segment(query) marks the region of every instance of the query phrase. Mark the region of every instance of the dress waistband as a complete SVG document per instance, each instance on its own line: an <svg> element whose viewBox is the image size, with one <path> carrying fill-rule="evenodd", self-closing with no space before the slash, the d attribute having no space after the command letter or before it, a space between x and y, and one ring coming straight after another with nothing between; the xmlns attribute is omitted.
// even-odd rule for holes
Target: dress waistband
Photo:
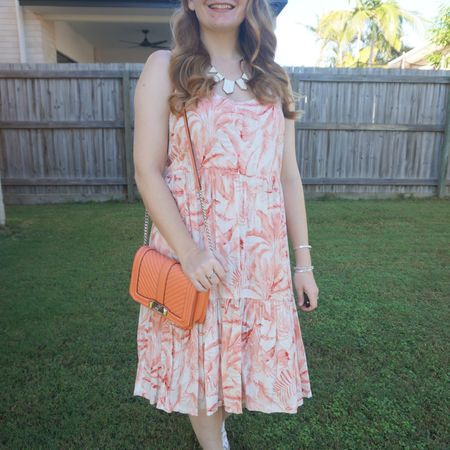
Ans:
<svg viewBox="0 0 450 450"><path fill-rule="evenodd" d="M254 174L250 174L243 172L238 168L226 168L206 166L201 166L197 168L199 173L200 174L207 171L239 175L249 178L257 178L266 181L272 180L272 182L279 182L281 181L280 177L276 173L272 173L264 175ZM175 175L178 173L191 174L193 172L191 167L187 168L183 166L180 166L176 168L170 168L166 169L165 174L166 176Z"/></svg>

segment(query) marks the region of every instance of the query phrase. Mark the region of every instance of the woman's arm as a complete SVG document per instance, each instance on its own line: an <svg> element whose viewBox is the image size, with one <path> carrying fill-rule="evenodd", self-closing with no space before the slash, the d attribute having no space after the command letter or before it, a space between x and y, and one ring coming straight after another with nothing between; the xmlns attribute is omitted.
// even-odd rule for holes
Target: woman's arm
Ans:
<svg viewBox="0 0 450 450"><path fill-rule="evenodd" d="M170 51L158 50L150 55L145 64L136 86L134 98L135 116L135 121L133 151L135 176L136 183L144 204L151 218L164 238L180 259L186 253L197 246L186 227L181 216L174 198L163 177L163 172L167 159L169 110L168 99L172 91L168 70L170 58Z"/></svg>
<svg viewBox="0 0 450 450"><path fill-rule="evenodd" d="M309 244L306 210L304 196L303 187L297 163L295 143L295 121L291 119L285 119L285 129L283 157L281 175L281 180L285 205L287 230L291 243L295 247L301 244ZM298 304L303 311L311 311L317 307L319 289L316 284L312 271L295 272L294 277L294 283L298 296ZM312 265L310 252L309 248L301 248L295 250L295 261L297 266L308 266ZM310 307L304 306L304 293L306 293L310 302ZM291 101L290 110L294 110L294 103ZM289 87L292 93L290 82Z"/></svg>
<svg viewBox="0 0 450 450"><path fill-rule="evenodd" d="M303 244L309 244L306 212L303 189L300 174L296 177L282 182L285 202L286 219L289 238L294 247ZM312 264L309 248L302 248L300 249L294 249L296 266L307 266Z"/></svg>
<svg viewBox="0 0 450 450"><path fill-rule="evenodd" d="M287 228L290 240L294 247L303 244L309 244L306 211L303 188L296 157L295 134L295 121L291 119L285 119L285 125L284 146L281 179L285 204ZM311 260L309 248L295 249L296 265L311 265ZM293 103L291 103L291 109L293 109Z"/></svg>

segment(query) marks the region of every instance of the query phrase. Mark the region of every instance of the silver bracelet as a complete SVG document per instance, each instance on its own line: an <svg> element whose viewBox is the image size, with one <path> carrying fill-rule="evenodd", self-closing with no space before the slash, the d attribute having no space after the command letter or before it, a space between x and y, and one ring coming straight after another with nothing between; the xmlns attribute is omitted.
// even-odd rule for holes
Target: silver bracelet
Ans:
<svg viewBox="0 0 450 450"><path fill-rule="evenodd" d="M314 266L312 265L308 266L295 266L294 269L295 272L303 272L312 271L314 268Z"/></svg>
<svg viewBox="0 0 450 450"><path fill-rule="evenodd" d="M302 244L300 245L299 245L295 247L293 247L294 251L296 249L307 248L311 249L312 248L311 245L307 244Z"/></svg>

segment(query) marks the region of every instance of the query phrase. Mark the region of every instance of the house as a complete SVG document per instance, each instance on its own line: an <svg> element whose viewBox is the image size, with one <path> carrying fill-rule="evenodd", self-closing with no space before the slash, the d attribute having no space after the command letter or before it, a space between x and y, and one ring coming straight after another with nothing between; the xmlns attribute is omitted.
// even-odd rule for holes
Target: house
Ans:
<svg viewBox="0 0 450 450"><path fill-rule="evenodd" d="M0 63L63 63L67 62L84 63L110 63L119 62L144 63L151 49L170 46L171 33L169 20L175 8L179 6L179 0L156 1L151 0L0 0ZM284 8L288 0L269 0L273 10L276 15Z"/></svg>
<svg viewBox="0 0 450 450"><path fill-rule="evenodd" d="M450 46L443 48L429 42L422 46L413 48L387 63L385 67L390 68L415 69L426 70L433 70L434 68L426 57L434 52L438 51L445 56L450 57ZM446 68L442 66L441 70L445 70Z"/></svg>

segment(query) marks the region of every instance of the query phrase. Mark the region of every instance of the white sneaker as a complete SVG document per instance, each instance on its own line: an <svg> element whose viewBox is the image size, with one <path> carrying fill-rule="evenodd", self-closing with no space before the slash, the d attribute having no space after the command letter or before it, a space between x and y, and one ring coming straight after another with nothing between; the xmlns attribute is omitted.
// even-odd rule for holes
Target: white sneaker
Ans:
<svg viewBox="0 0 450 450"><path fill-rule="evenodd" d="M228 441L227 434L225 426L225 420L223 420L222 423L222 430L221 428L222 434L222 441L223 449L226 450L230 450L230 446Z"/></svg>

